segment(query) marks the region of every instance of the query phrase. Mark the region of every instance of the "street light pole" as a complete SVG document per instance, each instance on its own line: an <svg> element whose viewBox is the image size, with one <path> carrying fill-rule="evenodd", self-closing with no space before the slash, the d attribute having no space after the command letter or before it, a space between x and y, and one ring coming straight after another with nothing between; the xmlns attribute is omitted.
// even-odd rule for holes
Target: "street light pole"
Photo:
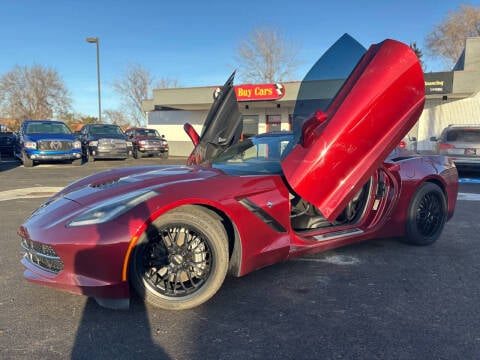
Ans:
<svg viewBox="0 0 480 360"><path fill-rule="evenodd" d="M95 43L96 45L97 66L97 72L98 92L98 121L100 124L101 120L101 95L100 74L100 67L99 46L99 38L97 37L89 37L85 40L89 43Z"/></svg>

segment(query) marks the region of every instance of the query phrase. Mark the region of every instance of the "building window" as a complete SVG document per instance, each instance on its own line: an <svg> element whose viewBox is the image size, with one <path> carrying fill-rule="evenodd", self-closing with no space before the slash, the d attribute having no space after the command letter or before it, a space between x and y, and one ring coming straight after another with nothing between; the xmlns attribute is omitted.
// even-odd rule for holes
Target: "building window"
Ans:
<svg viewBox="0 0 480 360"><path fill-rule="evenodd" d="M280 131L281 129L281 115L266 115L267 128L267 132Z"/></svg>
<svg viewBox="0 0 480 360"><path fill-rule="evenodd" d="M242 116L243 125L243 129L242 138L248 138L257 135L258 133L259 116L257 115L246 115Z"/></svg>

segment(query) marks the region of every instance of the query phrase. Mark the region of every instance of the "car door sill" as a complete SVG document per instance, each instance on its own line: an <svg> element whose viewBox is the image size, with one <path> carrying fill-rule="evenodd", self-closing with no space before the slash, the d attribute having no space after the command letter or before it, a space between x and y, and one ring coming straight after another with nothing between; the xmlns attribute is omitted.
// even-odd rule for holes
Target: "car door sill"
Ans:
<svg viewBox="0 0 480 360"><path fill-rule="evenodd" d="M325 234L314 236L314 238L318 241L325 241L334 239L342 237L349 236L358 235L363 233L363 230L356 228L352 228L354 229L349 229L337 231Z"/></svg>

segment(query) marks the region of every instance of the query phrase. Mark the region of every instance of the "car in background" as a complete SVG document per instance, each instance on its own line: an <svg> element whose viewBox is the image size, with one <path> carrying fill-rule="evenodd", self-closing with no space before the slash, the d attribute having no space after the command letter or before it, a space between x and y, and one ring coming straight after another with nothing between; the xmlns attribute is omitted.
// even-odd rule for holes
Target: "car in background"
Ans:
<svg viewBox="0 0 480 360"><path fill-rule="evenodd" d="M14 140L14 156L23 162L24 167L31 167L35 164L41 162L70 160L73 165L82 165L81 145L67 125L63 121L47 120L25 120L22 124Z"/></svg>
<svg viewBox="0 0 480 360"><path fill-rule="evenodd" d="M13 155L14 139L14 133L10 131L8 131L6 125L4 124L0 124L0 155L9 156Z"/></svg>
<svg viewBox="0 0 480 360"><path fill-rule="evenodd" d="M126 135L118 125L110 124L102 124L96 123L94 124L87 124L82 127L79 137L81 142L83 157L85 161L92 162L98 159L127 159L132 151L132 143L126 139Z"/></svg>
<svg viewBox="0 0 480 360"><path fill-rule="evenodd" d="M134 127L135 128L130 128L125 131L128 140L132 141L132 153L134 158L137 159L143 156L159 156L166 159L169 153L169 148L168 143L164 135L160 135L157 130L148 128Z"/></svg>
<svg viewBox="0 0 480 360"><path fill-rule="evenodd" d="M480 170L480 125L449 125L448 127L444 128L439 138L431 137L430 140L436 142L436 153L450 157L459 169L463 169Z"/></svg>
<svg viewBox="0 0 480 360"><path fill-rule="evenodd" d="M407 151L416 152L417 152L417 138L409 135L407 135L400 141L399 146L401 148Z"/></svg>

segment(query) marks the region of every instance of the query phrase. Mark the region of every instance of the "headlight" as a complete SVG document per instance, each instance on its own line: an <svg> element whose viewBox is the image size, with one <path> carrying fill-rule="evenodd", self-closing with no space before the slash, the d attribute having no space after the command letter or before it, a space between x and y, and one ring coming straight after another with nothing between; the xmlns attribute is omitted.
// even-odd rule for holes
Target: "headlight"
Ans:
<svg viewBox="0 0 480 360"><path fill-rule="evenodd" d="M98 146L98 141L89 141L89 146L96 146L94 147Z"/></svg>
<svg viewBox="0 0 480 360"><path fill-rule="evenodd" d="M128 141L126 143L127 147L132 147L133 146L132 142Z"/></svg>
<svg viewBox="0 0 480 360"><path fill-rule="evenodd" d="M80 149L81 147L81 142L79 141L74 141L73 144L73 148L76 149Z"/></svg>
<svg viewBox="0 0 480 360"><path fill-rule="evenodd" d="M24 144L25 148L32 149L37 149L37 145L36 142L32 142L28 141L30 142L25 142Z"/></svg>
<svg viewBox="0 0 480 360"><path fill-rule="evenodd" d="M141 140L140 142L139 140L139 144L143 146L146 145L146 141L145 140Z"/></svg>
<svg viewBox="0 0 480 360"><path fill-rule="evenodd" d="M66 225L70 227L101 224L113 220L139 204L159 194L157 191L149 190L141 190L119 196L103 201L94 207L87 210L79 216Z"/></svg>

